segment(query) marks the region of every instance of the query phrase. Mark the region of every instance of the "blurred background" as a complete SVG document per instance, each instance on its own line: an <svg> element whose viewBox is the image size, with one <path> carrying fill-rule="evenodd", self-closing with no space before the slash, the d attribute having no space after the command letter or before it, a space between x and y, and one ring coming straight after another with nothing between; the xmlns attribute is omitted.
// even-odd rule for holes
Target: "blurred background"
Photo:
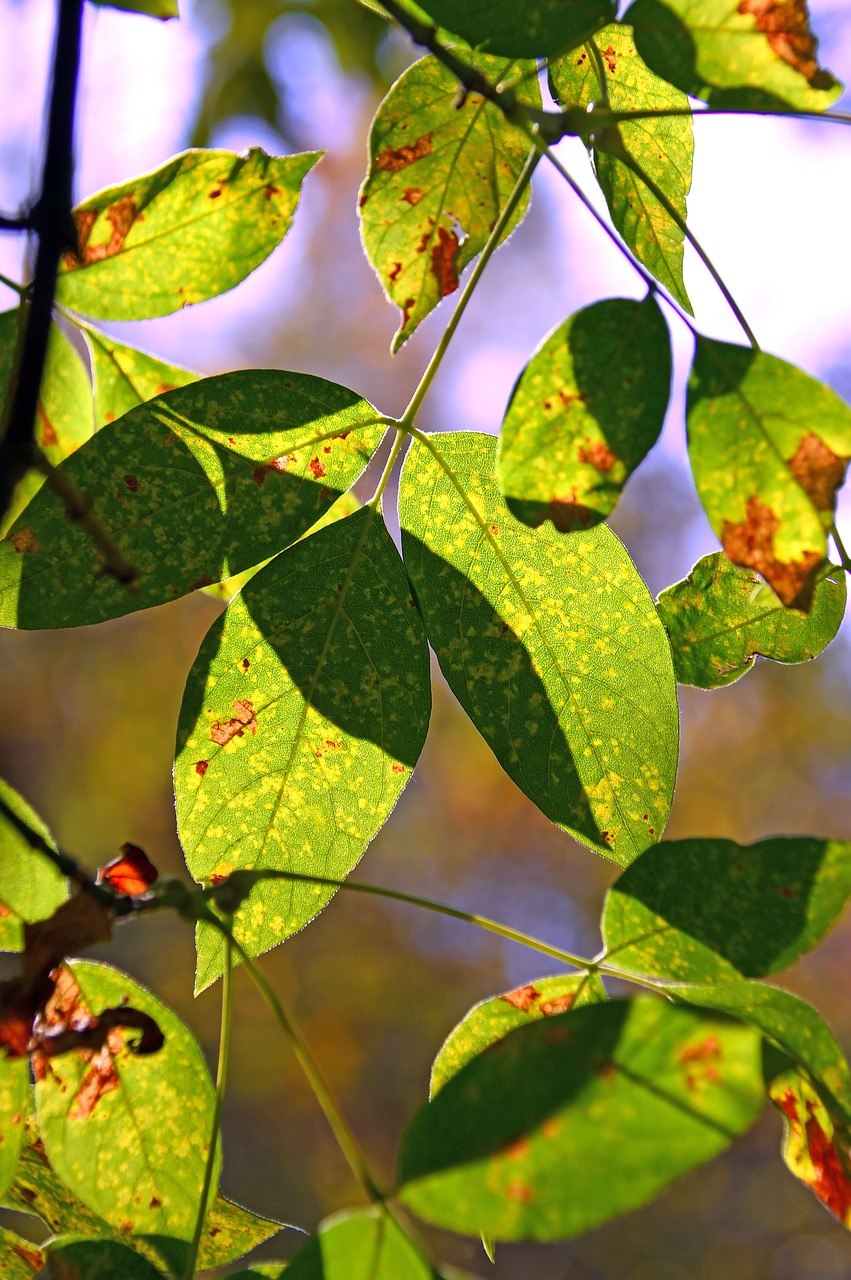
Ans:
<svg viewBox="0 0 851 1280"><path fill-rule="evenodd" d="M166 23L88 7L78 134L77 197L157 165L186 145L261 146L274 153L325 148L285 244L235 292L163 320L111 327L118 337L204 374L251 365L315 372L347 384L390 413L401 413L448 317L445 302L396 358L388 353L397 318L359 249L355 198L365 170L367 125L382 93L416 53L355 0L181 0L182 21ZM61 844L92 866L106 862L126 839L142 845L164 873L184 869L175 834L170 772L177 714L186 673L222 603L200 594L102 627L66 632L0 635L0 770L44 816ZM476 1000L553 971L548 961L461 924L342 892L311 927L266 958L267 971L288 1000L378 1170L390 1180L400 1131L426 1096L431 1059L455 1023ZM851 258L846 249L851 186L851 131L840 126L719 118L699 122L690 222L740 302L763 345L851 395ZM551 826L505 776L435 671L435 711L423 758L397 809L355 875L481 912L583 954L597 951L599 907L616 870ZM780 1117L772 1112L726 1156L677 1183L652 1206L560 1247L499 1246L493 1267L477 1243L446 1236L436 1241L441 1257L497 1280L827 1280L851 1274L851 1239L779 1163ZM669 836L718 835L746 842L778 832L851 837L851 661L846 630L818 663L789 669L762 661L740 684L709 694L682 689L683 760ZM577 308L608 294L640 296L638 280L568 192L541 166L529 218L489 267L419 420L427 429L496 431L513 381L544 334ZM311 1230L323 1215L361 1199L281 1035L241 977L226 1122L224 1190L259 1211ZM671 318L679 372L664 438L631 482L613 522L655 595L716 545L696 500L684 460L681 389L691 344L683 325ZM44 93L54 15L51 0L0 0L0 208L11 213L36 190ZM192 999L193 945L189 927L157 917L120 929L111 956L180 1012L213 1055L218 1025L218 993ZM821 1007L846 1048L851 1048L851 932L846 924L783 981ZM845 0L810 0L824 62L842 79L851 79L851 22ZM687 281L702 331L738 342L736 327L698 261L687 257ZM8 234L0 240L0 271L21 279L26 246ZM566 143L562 157L591 193L594 184L580 143ZM286 1232L263 1253L287 1257L301 1238ZM0 284L0 308L12 308L16 297Z"/></svg>

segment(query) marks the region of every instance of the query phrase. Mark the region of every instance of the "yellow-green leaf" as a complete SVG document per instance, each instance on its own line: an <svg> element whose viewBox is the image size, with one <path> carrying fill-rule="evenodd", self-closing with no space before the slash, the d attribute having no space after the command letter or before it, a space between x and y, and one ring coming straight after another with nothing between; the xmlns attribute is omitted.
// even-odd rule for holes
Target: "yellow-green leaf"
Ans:
<svg viewBox="0 0 851 1280"><path fill-rule="evenodd" d="M91 357L93 370L95 423L97 427L113 422L138 405L176 388L198 381L198 375L119 342L110 336L87 325L84 331Z"/></svg>
<svg viewBox="0 0 851 1280"><path fill-rule="evenodd" d="M33 848L21 824L55 850L56 846L47 827L22 797L0 778L0 950L18 951L23 948L23 925L49 918L67 897L67 885L64 878L52 862Z"/></svg>

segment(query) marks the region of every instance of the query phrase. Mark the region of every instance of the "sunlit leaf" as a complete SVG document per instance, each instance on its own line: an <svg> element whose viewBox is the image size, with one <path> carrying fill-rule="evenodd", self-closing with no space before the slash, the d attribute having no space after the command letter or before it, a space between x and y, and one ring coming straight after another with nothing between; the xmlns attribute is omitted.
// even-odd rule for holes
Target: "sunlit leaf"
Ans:
<svg viewBox="0 0 851 1280"><path fill-rule="evenodd" d="M289 548L254 577L210 630L189 677L179 724L179 750L174 768L178 827L190 871L199 881L214 882L238 868L272 868L334 878L347 876L390 813L418 760L429 722L430 694L427 644L399 556L379 514L367 507ZM271 879L256 886L236 918L236 937L254 955L275 945L306 925L334 895L329 887ZM222 973L223 939L208 925L200 927L197 985L200 990Z"/></svg>
<svg viewBox="0 0 851 1280"><path fill-rule="evenodd" d="M513 990L484 1000L475 1005L448 1036L433 1063L430 1084L430 1097L434 1096L468 1062L516 1028L532 1021L607 1000L605 988L597 975L562 974L536 980Z"/></svg>
<svg viewBox="0 0 851 1280"><path fill-rule="evenodd" d="M390 300L402 308L403 318L392 347L397 351L439 301L457 289L461 270L481 251L531 149L528 138L508 123L497 107L473 92L461 101L457 79L431 56L412 65L394 85L378 109L369 139L370 165L359 199L363 246ZM477 64L496 83L504 72L533 71L519 92L530 104L540 106L540 94L533 68L513 67L504 60L478 60ZM519 223L528 204L528 191L510 222L506 235Z"/></svg>
<svg viewBox="0 0 851 1280"><path fill-rule="evenodd" d="M36 1274L41 1272L45 1260L42 1251L31 1242L0 1227L0 1280L32 1280Z"/></svg>
<svg viewBox="0 0 851 1280"><path fill-rule="evenodd" d="M124 11L146 15L157 18L166 19L179 16L178 0L91 0L94 4L104 7L109 7Z"/></svg>
<svg viewBox="0 0 851 1280"><path fill-rule="evenodd" d="M114 1239L88 1239L80 1237L61 1237L46 1243L45 1250L51 1280L114 1280L120 1276L122 1280L161 1280L161 1272L131 1247Z"/></svg>
<svg viewBox="0 0 851 1280"><path fill-rule="evenodd" d="M498 478L510 510L522 522L536 527L549 518L560 532L596 524L614 509L627 478L657 440L666 413L671 381L671 353L667 326L654 298L640 302L612 298L579 311L548 335L529 362L515 385L502 425L498 456Z"/></svg>
<svg viewBox="0 0 851 1280"><path fill-rule="evenodd" d="M119 342L111 336L88 326L84 330L91 356L94 382L94 410L96 427L110 423L141 403L198 380L198 376L178 366L168 364L144 352Z"/></svg>
<svg viewBox="0 0 851 1280"><path fill-rule="evenodd" d="M785 608L773 590L752 571L732 564L723 553L714 553L698 561L687 578L662 592L656 605L670 638L677 681L706 689L718 688L736 681L753 666L756 655L785 663L799 663L817 657L836 635L844 615L847 595L845 573L832 565L817 582L809 615Z"/></svg>
<svg viewBox="0 0 851 1280"><path fill-rule="evenodd" d="M399 1169L402 1203L433 1224L469 1234L484 1232L505 1240L555 1240L569 1238L648 1201L677 1176L715 1156L755 1122L764 1100L759 1036L748 1028L646 997L582 1008L518 1028L469 1063L415 1116L403 1139ZM709 1042L715 1047L711 1061L702 1057Z"/></svg>
<svg viewBox="0 0 851 1280"><path fill-rule="evenodd" d="M317 152L278 158L255 146L241 155L217 150L189 150L173 158L157 170L95 194L74 209L80 251L62 256L56 294L63 305L92 317L109 320L136 320L166 315L222 293L236 285L264 260L289 231L304 177L320 157Z"/></svg>
<svg viewBox="0 0 851 1280"><path fill-rule="evenodd" d="M375 410L350 390L309 375L268 370L247 370L201 380L137 407L113 425L103 428L65 464L66 474L80 490L93 496L96 514L140 574L136 595L102 572L101 557L87 530L68 520L62 503L51 489L43 489L0 546L0 624L24 627L61 627L96 622L176 598L257 564L303 534L357 478L380 440L383 426L358 427L375 421Z"/></svg>
<svg viewBox="0 0 851 1280"><path fill-rule="evenodd" d="M27 1057L9 1057L0 1045L0 1197L4 1196L14 1180L24 1133L24 1122L29 1106L30 1088L29 1067Z"/></svg>
<svg viewBox="0 0 851 1280"><path fill-rule="evenodd" d="M549 57L580 44L597 30L615 17L616 7L614 0L523 0L465 0L461 5L455 0L425 0L423 7L434 21L484 52L519 58Z"/></svg>
<svg viewBox="0 0 851 1280"><path fill-rule="evenodd" d="M676 769L678 720L670 647L645 586L622 545L605 525L563 536L546 525L533 531L513 519L494 481L495 439L470 432L430 436L428 444L414 442L399 482L404 561L416 591L428 635L449 685L510 776L550 819L605 856L625 866L659 836L667 819Z"/></svg>
<svg viewBox="0 0 851 1280"><path fill-rule="evenodd" d="M52 862L34 850L20 824L29 829L55 849L53 838L44 823L21 796L0 778L0 949L19 951L23 945L23 924L49 918L67 896L66 881Z"/></svg>
<svg viewBox="0 0 851 1280"><path fill-rule="evenodd" d="M788 1070L774 1077L769 1086L769 1096L785 1118L782 1151L784 1161L792 1174L810 1188L825 1207L847 1227L851 1228L851 1180L847 1171L851 1137L847 1126L837 1121L828 1109L818 1092L801 1072Z"/></svg>
<svg viewBox="0 0 851 1280"><path fill-rule="evenodd" d="M687 411L691 462L698 491L713 528L732 562L757 570L766 579L785 605L808 609L819 570L826 555L825 529L832 524L836 489L843 483L851 447L851 410L830 388L779 358L745 348L700 337L689 387Z"/></svg>
<svg viewBox="0 0 851 1280"><path fill-rule="evenodd" d="M655 72L688 94L724 108L789 107L805 111L823 111L840 96L843 87L817 62L817 41L812 33L806 0L636 0L624 15L624 21L633 25L637 47L643 59Z"/></svg>
<svg viewBox="0 0 851 1280"><path fill-rule="evenodd" d="M317 1234L289 1263L285 1272L286 1280L434 1280L435 1273L421 1249L414 1245L390 1216L376 1207L359 1210L349 1210L332 1216L320 1224Z"/></svg>
<svg viewBox="0 0 851 1280"><path fill-rule="evenodd" d="M686 200L691 184L694 146L691 115L687 96L649 70L638 54L630 27L615 23L599 32L592 40L599 57L590 56L588 47L574 50L549 66L550 80L559 101L566 106L585 106L608 99L612 111L679 111L684 113L621 123L619 132L624 146L639 167L659 186L684 221L687 213ZM629 247L687 311L693 312L683 280L683 231L656 196L628 166L604 151L593 151L594 167L615 226Z"/></svg>
<svg viewBox="0 0 851 1280"><path fill-rule="evenodd" d="M622 969L683 982L706 983L760 977L784 970L817 945L838 919L851 893L851 843L803 837L774 837L746 847L724 839L694 839L664 842L648 850L608 891L601 923L610 962Z"/></svg>

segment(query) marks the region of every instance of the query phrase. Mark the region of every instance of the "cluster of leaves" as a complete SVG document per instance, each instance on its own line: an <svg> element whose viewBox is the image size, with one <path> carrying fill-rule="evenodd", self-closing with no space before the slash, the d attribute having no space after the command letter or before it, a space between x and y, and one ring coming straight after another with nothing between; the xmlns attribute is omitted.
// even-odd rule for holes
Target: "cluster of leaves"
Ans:
<svg viewBox="0 0 851 1280"><path fill-rule="evenodd" d="M818 1011L764 979L787 968L824 938L851 895L851 842L789 836L746 847L720 840L661 841L677 777L677 681L712 689L738 679L759 655L790 663L815 657L835 635L845 610L845 569L826 560L836 497L851 451L851 410L826 387L780 358L698 334L681 272L693 149L689 94L716 109L823 112L841 88L818 64L804 1L635 0L619 22L609 0L458 3L387 0L383 8L432 50L390 88L373 123L359 209L365 253L402 316L397 349L477 261L439 348L405 415L392 420L351 390L303 372L248 370L202 379L110 338L91 322L160 317L234 287L288 232L304 180L319 157L189 151L151 173L92 196L74 211L78 245L60 263L56 305L87 341L94 387L61 326L54 323L39 405L38 445L75 490L89 495L100 524L136 571L132 591L114 575L86 526L68 519L63 489L31 471L17 489L0 548L0 623L25 629L97 623L241 576L243 584L204 640L185 687L174 766L178 832L196 888L159 883L135 850L93 884L56 847L43 823L9 787L0 792L0 940L21 955L21 974L0 988L0 1196L7 1207L38 1215L54 1235L40 1250L5 1232L0 1276L177 1276L229 1262L278 1230L217 1194L223 1065L215 1089L193 1038L172 1013L125 973L68 956L109 934L116 916L169 905L197 925L197 991L223 977L227 1009L233 954L262 983L252 959L305 927L341 887L392 810L416 765L429 726L429 645L449 685L511 778L564 831L624 869L602 907L602 953L592 961L547 947L575 969L482 1001L454 1030L435 1059L430 1099L407 1127L393 1193L379 1192L337 1117L343 1148L374 1204L329 1220L287 1267L288 1277L422 1279L438 1276L398 1206L433 1224L493 1240L564 1240L649 1200L674 1178L713 1157L755 1122L768 1096L784 1115L786 1163L846 1225L851 1225L851 1071ZM605 299L565 319L532 354L513 391L499 434L426 434L415 425L420 404L483 266L524 215L533 168L560 135L585 138L613 221L649 290L644 300ZM686 322L696 338L685 419L696 487L722 547L655 602L605 518L657 438L668 409L672 362L667 316ZM28 317L25 288L19 309L0 317L0 378L13 382L17 333ZM362 506L349 492L388 435L392 448L373 498ZM388 476L407 446L399 484L400 555L380 508ZM627 977L652 994L609 1000L604 976ZM557 110L543 108L539 84L544 65ZM324 1106L334 1112L307 1055L300 1049ZM284 1263L242 1274L279 1275Z"/></svg>

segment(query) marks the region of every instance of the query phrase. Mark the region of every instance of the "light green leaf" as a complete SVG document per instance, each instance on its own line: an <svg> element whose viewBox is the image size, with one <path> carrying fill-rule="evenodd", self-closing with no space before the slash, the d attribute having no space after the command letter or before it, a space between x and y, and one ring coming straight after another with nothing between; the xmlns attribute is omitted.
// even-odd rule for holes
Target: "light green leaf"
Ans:
<svg viewBox="0 0 851 1280"><path fill-rule="evenodd" d="M610 962L626 971L690 983L727 982L779 973L816 946L836 922L851 894L851 843L803 837L775 837L745 847L724 839L668 840L649 850L615 882L607 895L601 924Z"/></svg>
<svg viewBox="0 0 851 1280"><path fill-rule="evenodd" d="M261 1278L265 1280L282 1280L288 1264L284 1262L267 1262L253 1264L249 1269L238 1272L231 1276L229 1280L257 1280Z"/></svg>
<svg viewBox="0 0 851 1280"><path fill-rule="evenodd" d="M733 565L723 553L714 553L698 561L687 578L662 592L656 606L670 638L677 681L709 690L730 684L750 670L757 655L787 664L804 662L818 656L836 635L844 615L847 591L844 571L830 565L817 580L810 614L786 609L773 591L753 571Z"/></svg>
<svg viewBox="0 0 851 1280"><path fill-rule="evenodd" d="M638 54L630 27L615 23L599 32L592 40L599 57L589 57L589 47L575 50L549 66L550 80L558 100L565 106L586 106L607 100L611 109L618 112L666 110L683 112L682 116L650 118L620 124L619 131L624 147L636 163L666 195L684 221L687 214L686 198L691 186L694 145L688 97L649 70ZM694 314L683 280L683 231L657 197L630 168L610 154L594 150L593 163L614 224L628 246L687 312Z"/></svg>
<svg viewBox="0 0 851 1280"><path fill-rule="evenodd" d="M24 1134L24 1122L30 1103L30 1087L29 1064L27 1057L12 1057L0 1046L0 1197L4 1196L14 1181Z"/></svg>
<svg viewBox="0 0 851 1280"><path fill-rule="evenodd" d="M421 1249L417 1248L389 1215L374 1207L344 1211L324 1220L320 1225L316 1236L291 1260L283 1274L286 1280L434 1280L435 1274Z"/></svg>
<svg viewBox="0 0 851 1280"><path fill-rule="evenodd" d="M0 1280L32 1280L35 1275L41 1272L45 1259L41 1250L31 1242L0 1227Z"/></svg>
<svg viewBox="0 0 851 1280"><path fill-rule="evenodd" d="M20 951L23 946L23 924L49 918L68 896L66 881L51 861L34 850L20 824L45 841L55 850L56 846L48 829L32 808L8 783L0 779L0 950Z"/></svg>
<svg viewBox="0 0 851 1280"><path fill-rule="evenodd" d="M785 1118L782 1152L784 1161L792 1174L810 1188L825 1207L847 1227L851 1229L851 1181L846 1171L847 1155L851 1141L851 1132L830 1111L817 1091L801 1072L793 1069L778 1073L769 1084L769 1096Z"/></svg>
<svg viewBox="0 0 851 1280"><path fill-rule="evenodd" d="M750 1029L647 997L587 1007L520 1027L462 1068L413 1119L404 1137L400 1157L400 1200L432 1224L469 1234L488 1232L499 1240L564 1240L649 1201L675 1178L718 1154L757 1119L764 1099L759 1036ZM695 1069L702 1047L711 1041L717 1046L717 1059Z"/></svg>
<svg viewBox="0 0 851 1280"><path fill-rule="evenodd" d="M551 57L578 45L615 17L616 0L516 0L466 0L460 5L457 0L427 0L423 6L434 21L484 52L517 58Z"/></svg>
<svg viewBox="0 0 851 1280"><path fill-rule="evenodd" d="M598 523L614 509L627 478L655 443L664 421L670 391L671 357L667 325L654 298L639 303L623 299L607 299L576 313L546 337L525 368L513 390L501 430L497 466L500 485L513 514L524 523L536 527L549 518L560 533Z"/></svg>
<svg viewBox="0 0 851 1280"><path fill-rule="evenodd" d="M46 1243L45 1250L50 1280L116 1280L117 1276L124 1280L160 1280L163 1274L130 1247L114 1239L88 1239L80 1237L61 1237Z"/></svg>
<svg viewBox="0 0 851 1280"><path fill-rule="evenodd" d="M164 1046L157 1053L138 1055L131 1051L135 1033L116 1030L100 1053L68 1053L52 1057L49 1070L36 1085L38 1126L51 1167L79 1199L123 1235L155 1234L189 1240L194 1230L211 1129L215 1093L198 1044L177 1017L130 977L106 966L78 960L67 966L73 980L67 996L74 999L74 981L80 990L74 1007L96 1014L125 1002L153 1018L165 1036ZM213 1184L217 1181L219 1155Z"/></svg>
<svg viewBox="0 0 851 1280"><path fill-rule="evenodd" d="M104 7L110 7L124 11L146 15L162 19L167 19L179 16L177 0L93 0L94 4Z"/></svg>
<svg viewBox="0 0 851 1280"><path fill-rule="evenodd" d="M494 482L495 439L474 433L434 435L412 445L400 481L400 514L404 555L429 637L447 681L508 774L551 820L618 864L625 866L660 835L669 811L676 769L679 724L669 644L645 586L620 542L605 525L563 536L546 526L533 531L513 519Z"/></svg>
<svg viewBox="0 0 851 1280"><path fill-rule="evenodd" d="M93 495L95 513L141 575L136 595L101 571L100 554L87 531L68 519L61 500L49 488L42 491L0 546L0 625L41 628L84 625L162 603L250 568L301 536L357 478L381 439L384 428L375 424L376 410L351 391L315 376L269 370L246 370L201 380L137 407L114 424L101 430L65 464L66 474L81 491Z"/></svg>
<svg viewBox="0 0 851 1280"><path fill-rule="evenodd" d="M168 364L144 352L124 344L87 325L84 331L91 356L94 380L94 410L96 427L112 422L138 405L176 388L198 381L198 375L180 367Z"/></svg>
<svg viewBox="0 0 851 1280"><path fill-rule="evenodd" d="M832 524L836 489L843 483L851 447L851 409L825 385L781 359L753 350L700 337L688 394L687 412L690 457L698 492L712 526L730 560L761 573L786 606L809 609L816 579L826 555L826 531Z"/></svg>
<svg viewBox="0 0 851 1280"><path fill-rule="evenodd" d="M304 177L321 156L316 152L277 158L254 146L242 155L214 150L191 150L178 155L157 170L95 194L74 210L80 252L64 254L56 287L59 302L75 311L103 320L136 320L166 315L230 290L261 264L287 233L297 206Z"/></svg>
<svg viewBox="0 0 851 1280"><path fill-rule="evenodd" d="M175 782L179 834L192 876L208 883L239 869L271 868L340 879L348 874L391 812L416 763L426 735L431 701L427 644L399 556L379 514L367 507L290 548L254 576L208 633L188 680L179 722ZM235 918L235 936L251 954L259 954L300 930L329 902L334 889L278 879L259 883ZM223 941L208 924L199 928L197 986L201 990L222 973Z"/></svg>
<svg viewBox="0 0 851 1280"><path fill-rule="evenodd" d="M378 109L369 138L370 165L358 202L365 253L380 279L389 300L402 308L403 318L391 349L398 350L441 299L456 290L462 270L481 251L518 177L531 147L528 138L506 122L501 111L474 92L459 100L458 80L432 56L412 65L394 85ZM510 69L514 77L520 69L502 60L476 59L476 65L496 83ZM520 89L523 100L540 107L540 94L534 74ZM520 222L528 204L528 190L511 219L506 235Z"/></svg>
<svg viewBox="0 0 851 1280"><path fill-rule="evenodd" d="M843 87L817 63L817 42L811 30L806 0L784 0L780 3L763 0L636 0L624 15L624 21L633 25L639 54L654 71L691 96L705 99L713 106L727 108L793 108L803 111L823 111L840 96Z"/></svg>

